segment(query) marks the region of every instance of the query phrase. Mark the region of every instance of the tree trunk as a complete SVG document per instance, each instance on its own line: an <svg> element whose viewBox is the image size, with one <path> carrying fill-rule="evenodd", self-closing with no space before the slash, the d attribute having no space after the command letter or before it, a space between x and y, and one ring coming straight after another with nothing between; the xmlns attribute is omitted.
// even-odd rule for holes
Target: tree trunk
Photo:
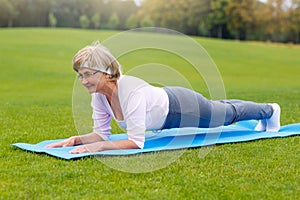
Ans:
<svg viewBox="0 0 300 200"><path fill-rule="evenodd" d="M218 28L218 38L222 39L223 36L222 31L223 33L222 25L219 25Z"/></svg>
<svg viewBox="0 0 300 200"><path fill-rule="evenodd" d="M8 27L13 27L13 20L14 19L10 18L8 20Z"/></svg>
<svg viewBox="0 0 300 200"><path fill-rule="evenodd" d="M242 31L238 30L237 31L236 40L240 40L240 37L241 33L240 32Z"/></svg>

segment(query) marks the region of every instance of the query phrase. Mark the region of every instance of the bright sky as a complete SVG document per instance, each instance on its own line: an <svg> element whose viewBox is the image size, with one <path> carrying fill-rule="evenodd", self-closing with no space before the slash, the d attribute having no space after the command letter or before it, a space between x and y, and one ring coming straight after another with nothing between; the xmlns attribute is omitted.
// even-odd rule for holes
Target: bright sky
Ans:
<svg viewBox="0 0 300 200"><path fill-rule="evenodd" d="M137 5L139 6L141 1L143 0L134 0Z"/></svg>
<svg viewBox="0 0 300 200"><path fill-rule="evenodd" d="M291 5L292 1L293 0L285 0L285 4L288 6ZM267 2L269 0L258 0L262 2Z"/></svg>

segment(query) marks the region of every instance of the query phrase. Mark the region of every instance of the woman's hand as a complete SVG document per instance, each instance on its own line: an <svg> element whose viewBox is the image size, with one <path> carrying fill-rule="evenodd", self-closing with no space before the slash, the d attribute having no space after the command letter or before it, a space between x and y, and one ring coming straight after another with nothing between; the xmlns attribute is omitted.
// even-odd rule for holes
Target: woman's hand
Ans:
<svg viewBox="0 0 300 200"><path fill-rule="evenodd" d="M64 147L73 146L79 144L81 144L80 136L73 136L61 142L50 144L45 146L45 148L51 148Z"/></svg>
<svg viewBox="0 0 300 200"><path fill-rule="evenodd" d="M45 148L50 148L65 147L77 145L82 144L88 144L98 142L103 140L98 134L94 133L89 133L89 134L78 136L73 136L68 139L65 140L61 142L50 144L45 146Z"/></svg>
<svg viewBox="0 0 300 200"><path fill-rule="evenodd" d="M139 148L133 141L129 140L120 140L118 141L102 141L88 144L76 147L72 150L69 152L72 154L77 154L91 152L98 152L106 150L111 150L130 149L137 149Z"/></svg>
<svg viewBox="0 0 300 200"><path fill-rule="evenodd" d="M102 146L103 142L95 142L97 143L88 144L76 147L68 153L74 154L78 154L90 152L98 152L103 151L103 150Z"/></svg>

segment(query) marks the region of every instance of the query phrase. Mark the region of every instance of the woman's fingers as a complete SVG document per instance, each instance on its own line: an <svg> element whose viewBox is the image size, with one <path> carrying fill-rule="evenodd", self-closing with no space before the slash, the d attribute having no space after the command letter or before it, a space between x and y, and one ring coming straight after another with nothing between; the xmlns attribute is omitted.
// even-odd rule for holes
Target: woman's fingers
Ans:
<svg viewBox="0 0 300 200"><path fill-rule="evenodd" d="M45 148L54 148L61 147L65 144L62 142L57 142L59 143L54 143L46 145Z"/></svg>
<svg viewBox="0 0 300 200"><path fill-rule="evenodd" d="M67 141L61 146L64 147L73 146L74 144L75 143L71 141Z"/></svg>
<svg viewBox="0 0 300 200"><path fill-rule="evenodd" d="M45 148L52 148L63 147L74 146L75 144L75 138L73 137L70 138L61 142L50 144L45 146Z"/></svg>
<svg viewBox="0 0 300 200"><path fill-rule="evenodd" d="M76 147L68 153L74 154L77 154L91 152L98 152L103 150L102 147L102 142L95 142L97 143L88 144Z"/></svg>
<svg viewBox="0 0 300 200"><path fill-rule="evenodd" d="M89 144L81 146L78 146L71 150L69 153L74 154L79 154L89 152L95 152L99 150L97 148L96 150L97 144L93 143L95 144ZM76 137L70 137L70 138L61 142L50 144L45 146L45 148L50 148L65 147L74 146L76 143Z"/></svg>
<svg viewBox="0 0 300 200"><path fill-rule="evenodd" d="M79 154L89 152L88 148L84 145L84 146L77 147L70 151L71 154Z"/></svg>

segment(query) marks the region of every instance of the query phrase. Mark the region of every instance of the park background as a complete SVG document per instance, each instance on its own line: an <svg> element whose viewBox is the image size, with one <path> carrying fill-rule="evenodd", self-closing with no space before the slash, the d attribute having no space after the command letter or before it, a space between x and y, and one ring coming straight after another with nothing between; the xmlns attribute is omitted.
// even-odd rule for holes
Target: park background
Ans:
<svg viewBox="0 0 300 200"><path fill-rule="evenodd" d="M264 102L278 102L282 109L282 125L300 122L300 92L299 69L300 63L299 30L299 1L237 1L231 0L209 1L166 1L146 0L137 5L133 1L63 0L0 0L0 84L0 126L1 130L0 177L0 199L296 199L300 196L299 169L299 136L215 146L203 159L199 154L200 149L187 149L181 157L162 169L146 173L129 173L111 168L98 159L92 157L71 161L62 160L45 155L24 152L9 145L18 142L36 143L48 139L66 138L77 133L74 123L72 109L72 95L76 75L72 69L71 62L73 56L81 48L97 40L103 41L129 28L153 26L169 28L188 34L206 50L216 64L223 79L227 97ZM179 69L189 69L185 63L161 52L145 50L122 57L120 61L125 72L140 64L158 62ZM173 152L160 152L112 159L111 161L132 162L136 159L157 159L158 164ZM199 84L199 76L192 71L183 70L195 90L209 96L204 83ZM113 125L114 133L121 133L117 126ZM112 158L104 158L108 162Z"/></svg>
<svg viewBox="0 0 300 200"><path fill-rule="evenodd" d="M41 26L82 28L99 29L119 29L121 30L152 26L172 29L190 35L231 39L269 41L282 42L299 43L300 31L300 0L135 0L39 0L0 0L0 27L8 27Z"/></svg>

